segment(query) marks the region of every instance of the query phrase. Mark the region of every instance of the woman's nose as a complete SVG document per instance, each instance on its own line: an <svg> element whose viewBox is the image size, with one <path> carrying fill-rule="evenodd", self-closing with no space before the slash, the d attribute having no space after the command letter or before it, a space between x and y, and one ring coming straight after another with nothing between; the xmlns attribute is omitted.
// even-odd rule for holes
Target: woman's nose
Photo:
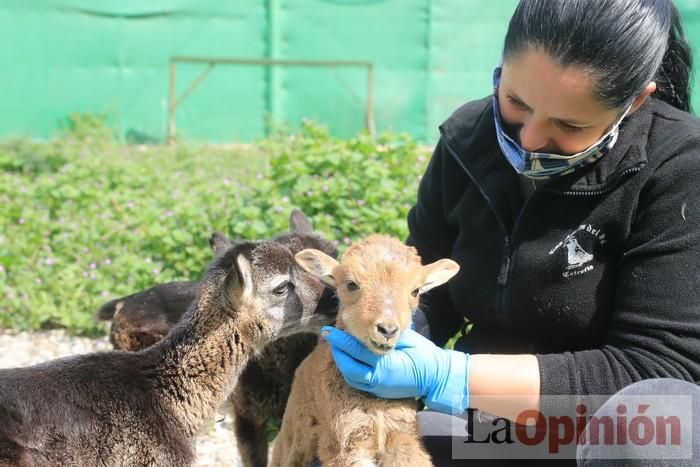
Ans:
<svg viewBox="0 0 700 467"><path fill-rule="evenodd" d="M521 128L519 134L521 147L525 150L531 152L538 152L543 150L547 145L549 139L545 132L534 122L530 121L531 122L525 122Z"/></svg>

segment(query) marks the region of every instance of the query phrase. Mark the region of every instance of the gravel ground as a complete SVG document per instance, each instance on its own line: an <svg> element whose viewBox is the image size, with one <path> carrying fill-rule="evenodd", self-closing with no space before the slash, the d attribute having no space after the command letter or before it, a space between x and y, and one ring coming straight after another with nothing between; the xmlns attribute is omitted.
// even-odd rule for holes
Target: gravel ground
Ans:
<svg viewBox="0 0 700 467"><path fill-rule="evenodd" d="M100 351L111 350L111 345L106 338L93 339L70 336L63 331L57 330L36 333L16 332L0 329L0 368L4 368L29 365L69 355ZM197 438L197 457L196 466L219 467L238 467L242 465L239 458L232 432L232 420L229 414L219 413L207 426Z"/></svg>

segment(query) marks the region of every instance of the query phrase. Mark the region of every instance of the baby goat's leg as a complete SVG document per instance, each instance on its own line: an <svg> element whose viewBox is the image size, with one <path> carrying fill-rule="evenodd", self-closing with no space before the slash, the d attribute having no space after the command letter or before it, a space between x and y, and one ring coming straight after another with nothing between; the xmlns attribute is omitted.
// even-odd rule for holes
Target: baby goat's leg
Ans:
<svg viewBox="0 0 700 467"><path fill-rule="evenodd" d="M291 416L297 419L293 422L287 423L289 418L285 417L280 431L274 444L271 467L286 467L301 466L305 467L315 460L317 451L317 440L315 435L314 426L317 422L313 420L310 414L302 414L298 412Z"/></svg>
<svg viewBox="0 0 700 467"><path fill-rule="evenodd" d="M379 464L372 458L370 453L364 452L359 452L347 453L336 456L332 459L322 462L323 467L379 467L382 465Z"/></svg>
<svg viewBox="0 0 700 467"><path fill-rule="evenodd" d="M241 459L245 467L263 467L267 466L268 456L268 445L265 427L259 423L252 417L242 411L234 409L235 414L234 419L234 430Z"/></svg>
<svg viewBox="0 0 700 467"><path fill-rule="evenodd" d="M338 442L341 438L337 433L333 435L329 433L320 433L320 442L319 455L323 467L377 467L381 465L377 461L376 457L377 453L377 446L373 439L367 439L364 433L360 432L347 438L347 445L340 446Z"/></svg>
<svg viewBox="0 0 700 467"><path fill-rule="evenodd" d="M271 467L301 466L306 467L316 458L318 449L318 422L313 415L312 401L304 395L308 392L304 389L305 382L313 382L315 379L296 376L291 391L287 404L280 431L275 441L272 458ZM297 376L302 370L303 364L297 371Z"/></svg>
<svg viewBox="0 0 700 467"><path fill-rule="evenodd" d="M417 433L400 432L396 431L389 434L386 441L385 449L380 458L380 465L383 467L401 467L405 466L426 467L432 467L433 464L429 455L417 437Z"/></svg>

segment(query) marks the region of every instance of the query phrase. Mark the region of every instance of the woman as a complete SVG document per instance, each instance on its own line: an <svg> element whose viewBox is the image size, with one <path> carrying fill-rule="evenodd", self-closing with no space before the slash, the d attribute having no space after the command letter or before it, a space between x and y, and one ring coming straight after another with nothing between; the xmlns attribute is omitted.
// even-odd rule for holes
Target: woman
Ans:
<svg viewBox="0 0 700 467"><path fill-rule="evenodd" d="M691 57L677 11L670 0L521 0L509 24L501 64L494 73L494 96L462 106L441 127L441 136L408 219L410 239L426 263L447 256L462 265L458 276L425 299L433 343L412 332L402 337L403 347L383 358L372 357L356 340L335 329L328 329L337 365L351 385L383 397L420 397L430 409L458 414L475 409L514 421L528 410L542 410L549 396L618 395L698 392L694 383L700 380L700 191L695 180L700 171L700 122L689 113ZM466 319L472 325L451 351L439 348L464 325ZM609 455L590 446L579 446L579 458ZM422 429L429 431L440 423L421 414ZM615 411L619 404L607 404L599 410ZM436 464L441 465L440 456L450 458L450 453L436 453ZM684 465L677 458L667 465Z"/></svg>

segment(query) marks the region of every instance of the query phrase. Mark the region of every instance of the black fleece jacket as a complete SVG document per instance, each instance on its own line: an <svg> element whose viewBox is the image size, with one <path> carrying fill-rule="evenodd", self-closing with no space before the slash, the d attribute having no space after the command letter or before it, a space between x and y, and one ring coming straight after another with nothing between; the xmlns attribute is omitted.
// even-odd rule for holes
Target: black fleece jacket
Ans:
<svg viewBox="0 0 700 467"><path fill-rule="evenodd" d="M612 394L634 381L656 377L670 377L700 382L700 120L652 98L622 124L620 136L612 151L590 167L550 181L525 200L517 176L501 152L496 140L490 97L461 106L440 128L441 137L419 189L418 200L408 216L410 236L407 243L415 245L426 263L446 256L460 263L461 272L446 285L428 294L425 304L433 339L441 345L468 320L474 328L458 341L457 349L472 353L535 353L540 364L541 394Z"/></svg>

